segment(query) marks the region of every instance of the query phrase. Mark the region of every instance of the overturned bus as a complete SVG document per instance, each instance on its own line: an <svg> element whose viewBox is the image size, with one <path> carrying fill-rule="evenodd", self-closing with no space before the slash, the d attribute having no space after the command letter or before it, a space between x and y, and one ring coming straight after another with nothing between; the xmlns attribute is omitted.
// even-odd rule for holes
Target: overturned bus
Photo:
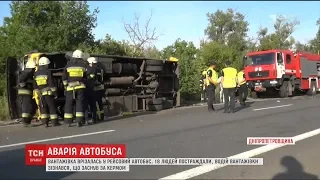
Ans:
<svg viewBox="0 0 320 180"><path fill-rule="evenodd" d="M158 111L178 106L180 106L179 79L178 59L174 58L170 58L167 60L163 60L144 58L137 58L121 56L88 54L88 56L98 58L98 66L103 69L104 73L103 81L105 86L104 109L102 110L107 117L129 113L145 111ZM19 75L24 68L26 61L34 61L38 67L38 60L42 57L46 57L50 59L49 69L52 71L57 88L58 97L55 101L58 111L60 117L63 118L64 103L65 99L64 92L64 87L61 79L63 70L67 63L72 52L54 53L47 53L31 52L20 59L14 58L8 58L6 64L7 88L7 94L10 119L15 119L19 118L20 110L20 104L17 92L18 79ZM34 111L33 113L35 118L40 119L39 106L39 96L34 91L34 103L32 104Z"/></svg>

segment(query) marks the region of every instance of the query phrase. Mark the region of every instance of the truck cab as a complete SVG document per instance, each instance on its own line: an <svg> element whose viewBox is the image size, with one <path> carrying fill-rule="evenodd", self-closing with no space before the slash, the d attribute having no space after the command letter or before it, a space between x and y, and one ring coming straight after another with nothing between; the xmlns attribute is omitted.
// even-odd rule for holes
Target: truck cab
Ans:
<svg viewBox="0 0 320 180"><path fill-rule="evenodd" d="M287 50L268 50L266 51L261 51L251 52L246 55L243 60L245 66L244 71L246 78L248 87L253 91L256 92L258 97L262 94L272 92L278 91L282 91L281 87L285 79L291 78L296 76L296 61L297 61L294 55L291 51ZM283 96L287 96L286 95L279 93Z"/></svg>

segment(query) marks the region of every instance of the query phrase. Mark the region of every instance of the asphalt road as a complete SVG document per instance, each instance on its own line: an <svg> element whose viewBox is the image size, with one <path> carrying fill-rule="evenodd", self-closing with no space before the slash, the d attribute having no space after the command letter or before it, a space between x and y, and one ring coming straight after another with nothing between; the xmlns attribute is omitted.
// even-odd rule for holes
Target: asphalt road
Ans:
<svg viewBox="0 0 320 180"><path fill-rule="evenodd" d="M318 113L320 106L319 98L299 97L294 99L271 100L248 103L248 107L244 109L237 108L238 112L231 114L223 114L221 110L215 113L209 113L205 107L184 108L164 111L157 113L101 123L80 128L74 127L69 128L64 126L45 129L44 127L23 128L19 125L0 127L0 177L4 179L104 179L158 179L190 169L195 166L130 166L130 172L89 173L46 173L44 167L25 167L24 162L24 144L41 140L45 143L83 143L87 144L94 143L124 143L127 147L127 156L132 157L199 157L222 158L241 153L260 146L247 146L246 137L292 137L318 128L320 124ZM270 178L283 170L279 164L280 159L287 155L292 156L303 164L311 174L319 173L319 159L316 155L319 150L319 137L315 136L309 139L303 140L292 146L286 146L258 156L263 157L265 165L257 167L248 166L226 167L200 175L192 178L222 179L237 178L241 177L254 179L260 177ZM85 134L80 137L73 135ZM216 109L222 109L220 104Z"/></svg>

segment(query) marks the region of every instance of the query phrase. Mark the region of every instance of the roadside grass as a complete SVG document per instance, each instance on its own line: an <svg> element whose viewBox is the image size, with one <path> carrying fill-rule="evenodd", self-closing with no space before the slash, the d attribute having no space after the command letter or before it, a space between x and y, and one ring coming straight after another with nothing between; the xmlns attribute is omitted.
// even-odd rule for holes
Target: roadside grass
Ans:
<svg viewBox="0 0 320 180"><path fill-rule="evenodd" d="M9 120L9 113L7 100L6 96L0 96L0 105L1 103L0 110L0 121L5 121Z"/></svg>

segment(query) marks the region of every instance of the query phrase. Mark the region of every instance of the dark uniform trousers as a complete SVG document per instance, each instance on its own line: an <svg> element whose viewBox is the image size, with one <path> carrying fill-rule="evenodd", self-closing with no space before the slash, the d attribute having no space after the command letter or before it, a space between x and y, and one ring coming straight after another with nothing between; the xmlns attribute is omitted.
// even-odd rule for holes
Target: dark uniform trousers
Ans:
<svg viewBox="0 0 320 180"><path fill-rule="evenodd" d="M224 97L224 107L225 111L232 110L230 111L234 111L235 105L235 89L237 88L225 88L223 89ZM229 96L230 98L230 105L229 102Z"/></svg>
<svg viewBox="0 0 320 180"><path fill-rule="evenodd" d="M248 89L246 84L242 84L242 86L241 84L238 90L239 96L239 100L241 104L244 104L247 98L248 94Z"/></svg>
<svg viewBox="0 0 320 180"><path fill-rule="evenodd" d="M85 95L85 88L80 88L78 89L73 89L71 90L67 89L66 96L65 106L65 110L64 119L66 123L71 124L73 120L73 110L75 104L75 108L76 114L75 112L76 122L79 123L85 123L84 113Z"/></svg>
<svg viewBox="0 0 320 180"><path fill-rule="evenodd" d="M29 81L33 81L32 79L34 71L30 69L26 69L20 74L19 79L19 83L18 96L20 101L21 107L21 116L23 124L30 124L32 119L32 112L33 105L32 107L33 101L32 99L33 95L33 87L34 89L33 83L29 83Z"/></svg>
<svg viewBox="0 0 320 180"><path fill-rule="evenodd" d="M25 124L30 124L32 119L31 115L32 111L32 96L31 94L27 95L29 94L19 94L19 98L21 105L21 113L22 123Z"/></svg>
<svg viewBox="0 0 320 180"><path fill-rule="evenodd" d="M104 96L105 92L104 87L103 88L99 88L95 89L95 104L97 105L96 108L97 106L96 111L97 113L95 114L98 114L98 118L100 121L104 120L104 112L102 99ZM99 87L103 86L104 85L100 85Z"/></svg>
<svg viewBox="0 0 320 180"><path fill-rule="evenodd" d="M48 125L49 117L50 117L51 122L53 126L59 125L58 124L58 120L57 111L54 102L54 97L51 95L42 95L41 99L40 100L40 110L42 123ZM49 114L50 112L50 116Z"/></svg>
<svg viewBox="0 0 320 180"><path fill-rule="evenodd" d="M206 87L206 94L208 99L207 101L208 109L209 111L213 111L214 109L213 104L215 101L215 91L216 87L214 85L210 85Z"/></svg>
<svg viewBox="0 0 320 180"><path fill-rule="evenodd" d="M96 107L96 97L97 95L95 91L94 93L94 90L90 88L86 90L86 99L87 103L86 107L89 107L92 117L92 121L95 122L96 122L97 118Z"/></svg>

